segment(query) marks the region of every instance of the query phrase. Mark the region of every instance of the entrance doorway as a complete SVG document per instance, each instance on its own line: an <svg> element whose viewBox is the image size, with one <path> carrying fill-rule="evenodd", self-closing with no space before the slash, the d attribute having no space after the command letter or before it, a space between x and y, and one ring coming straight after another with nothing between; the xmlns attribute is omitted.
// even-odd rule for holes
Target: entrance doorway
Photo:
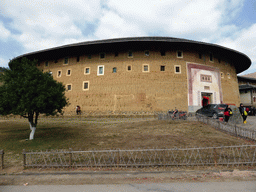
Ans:
<svg viewBox="0 0 256 192"><path fill-rule="evenodd" d="M207 105L212 103L212 93L202 92L201 91L201 96L202 106L205 107Z"/></svg>

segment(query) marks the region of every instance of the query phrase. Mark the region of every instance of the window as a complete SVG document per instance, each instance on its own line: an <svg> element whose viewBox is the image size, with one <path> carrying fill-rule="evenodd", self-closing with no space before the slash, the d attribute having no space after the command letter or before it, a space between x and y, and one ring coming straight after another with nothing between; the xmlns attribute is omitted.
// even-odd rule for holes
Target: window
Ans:
<svg viewBox="0 0 256 192"><path fill-rule="evenodd" d="M175 65L174 68L175 68L175 72L176 74L180 74L181 73L181 69L180 65Z"/></svg>
<svg viewBox="0 0 256 192"><path fill-rule="evenodd" d="M77 56L77 62L81 61L80 60L80 56Z"/></svg>
<svg viewBox="0 0 256 192"><path fill-rule="evenodd" d="M45 67L48 67L49 65L48 61L45 62Z"/></svg>
<svg viewBox="0 0 256 192"><path fill-rule="evenodd" d="M84 91L89 90L89 81L84 81L83 84L83 89Z"/></svg>
<svg viewBox="0 0 256 192"><path fill-rule="evenodd" d="M118 52L115 52L115 57L119 56L118 55Z"/></svg>
<svg viewBox="0 0 256 192"><path fill-rule="evenodd" d="M133 53L134 52L130 51L128 53L128 58L132 58L133 57Z"/></svg>
<svg viewBox="0 0 256 192"><path fill-rule="evenodd" d="M230 73L227 73L227 78L230 79L231 77L230 78Z"/></svg>
<svg viewBox="0 0 256 192"><path fill-rule="evenodd" d="M206 82L211 83L212 81L212 76L210 75L205 75L201 74L200 79L201 77L201 82Z"/></svg>
<svg viewBox="0 0 256 192"><path fill-rule="evenodd" d="M57 70L57 77L61 77L61 73L62 73L60 69L58 72Z"/></svg>
<svg viewBox="0 0 256 192"><path fill-rule="evenodd" d="M132 68L129 64L129 66L127 66L127 70L130 71L132 70Z"/></svg>
<svg viewBox="0 0 256 192"><path fill-rule="evenodd" d="M116 73L117 72L117 68L115 66L113 69L113 73Z"/></svg>
<svg viewBox="0 0 256 192"><path fill-rule="evenodd" d="M149 56L149 51L145 51L145 56Z"/></svg>
<svg viewBox="0 0 256 192"><path fill-rule="evenodd" d="M212 63L213 61L213 55L214 54L210 53L209 58Z"/></svg>
<svg viewBox="0 0 256 192"><path fill-rule="evenodd" d="M71 91L72 89L72 88L71 84L69 84L66 86L67 88L66 87L67 91Z"/></svg>
<svg viewBox="0 0 256 192"><path fill-rule="evenodd" d="M142 71L145 72L149 72L149 65L148 64L144 64L143 67Z"/></svg>
<svg viewBox="0 0 256 192"><path fill-rule="evenodd" d="M88 67L86 67L84 71L84 74L90 74L90 68Z"/></svg>
<svg viewBox="0 0 256 192"><path fill-rule="evenodd" d="M70 58L66 57L64 59L64 64L68 64L69 59Z"/></svg>
<svg viewBox="0 0 256 192"><path fill-rule="evenodd" d="M100 65L102 66L98 66L97 75L104 75L104 65Z"/></svg>
<svg viewBox="0 0 256 192"><path fill-rule="evenodd" d="M183 58L183 52L181 51L177 51L177 58Z"/></svg>
<svg viewBox="0 0 256 192"><path fill-rule="evenodd" d="M166 54L166 53L163 49L161 52L161 56L165 56Z"/></svg>
<svg viewBox="0 0 256 192"><path fill-rule="evenodd" d="M105 53L100 53L100 59L104 59L106 55Z"/></svg>
<svg viewBox="0 0 256 192"><path fill-rule="evenodd" d="M165 71L165 66L160 66L160 71Z"/></svg>
<svg viewBox="0 0 256 192"><path fill-rule="evenodd" d="M220 74L222 79L223 77L224 79L224 73L222 72Z"/></svg>
<svg viewBox="0 0 256 192"><path fill-rule="evenodd" d="M92 55L88 55L88 59L91 59L92 57Z"/></svg>
<svg viewBox="0 0 256 192"><path fill-rule="evenodd" d="M71 74L71 70L69 68L67 71L67 74L65 75L70 76Z"/></svg>

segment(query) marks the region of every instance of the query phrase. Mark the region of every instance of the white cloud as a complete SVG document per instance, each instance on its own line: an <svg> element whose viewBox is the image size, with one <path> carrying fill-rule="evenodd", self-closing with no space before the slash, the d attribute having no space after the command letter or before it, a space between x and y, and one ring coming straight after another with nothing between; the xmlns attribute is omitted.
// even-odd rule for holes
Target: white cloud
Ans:
<svg viewBox="0 0 256 192"><path fill-rule="evenodd" d="M23 44L27 51L33 51L61 45L65 42L75 42L86 39L82 34L82 30L76 25L81 24L87 25L85 23L95 21L100 15L100 0L89 1L79 0L74 2L70 1L56 0L33 1L27 0L20 1L14 0L3 0L2 4L0 5L4 15L14 20L9 24L12 28L19 31L22 35L14 35L14 40L15 39Z"/></svg>
<svg viewBox="0 0 256 192"><path fill-rule="evenodd" d="M0 57L0 66L3 67L8 67L9 60L7 60L3 58Z"/></svg>
<svg viewBox="0 0 256 192"><path fill-rule="evenodd" d="M0 40L1 40L5 41L10 35L10 31L5 28L2 22L0 22Z"/></svg>
<svg viewBox="0 0 256 192"><path fill-rule="evenodd" d="M141 30L140 27L135 24L128 22L115 13L111 11L104 11L103 17L100 20L99 25L94 35L100 39L115 38L121 37L138 36L143 36L147 34Z"/></svg>

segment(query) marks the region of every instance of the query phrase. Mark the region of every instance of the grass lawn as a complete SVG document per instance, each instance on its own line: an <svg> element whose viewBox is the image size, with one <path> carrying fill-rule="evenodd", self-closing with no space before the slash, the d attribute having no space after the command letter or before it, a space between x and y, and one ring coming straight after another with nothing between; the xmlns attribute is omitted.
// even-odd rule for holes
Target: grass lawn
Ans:
<svg viewBox="0 0 256 192"><path fill-rule="evenodd" d="M28 140L30 132L29 126L27 119L13 118L6 120L0 119L0 149L4 149L7 156L6 164L11 164L21 162L21 154L23 149L28 151L33 150L62 149L84 150L117 149L159 148L190 147L199 146L203 147L210 146L218 146L252 144L252 142L237 138L215 130L214 128L199 122L181 121L161 121L151 118L63 118L40 118L34 140L30 141Z"/></svg>

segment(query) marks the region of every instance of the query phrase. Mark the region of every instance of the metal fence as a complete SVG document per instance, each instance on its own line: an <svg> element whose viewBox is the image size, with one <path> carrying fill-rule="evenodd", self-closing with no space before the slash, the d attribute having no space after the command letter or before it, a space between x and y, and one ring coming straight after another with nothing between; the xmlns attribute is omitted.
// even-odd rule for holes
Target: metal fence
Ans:
<svg viewBox="0 0 256 192"><path fill-rule="evenodd" d="M23 151L24 163L24 167L133 167L166 166L210 166L215 165L236 166L243 165L254 166L256 162L256 145L245 145L241 146L231 146L215 147L193 148L187 148L179 149L181 148L165 149L149 149L127 150L112 150L90 151L82 151L62 150L34 152L29 152Z"/></svg>
<svg viewBox="0 0 256 192"><path fill-rule="evenodd" d="M0 161L1 164L0 165L2 170L4 167L4 150L0 150L0 155L1 163Z"/></svg>
<svg viewBox="0 0 256 192"><path fill-rule="evenodd" d="M251 140L256 141L256 131L246 128L240 126L236 124L230 124L222 122L221 123L218 119L214 119L206 116L201 115L197 115L197 120L204 123L208 124L221 131L228 133L228 134L243 138Z"/></svg>

